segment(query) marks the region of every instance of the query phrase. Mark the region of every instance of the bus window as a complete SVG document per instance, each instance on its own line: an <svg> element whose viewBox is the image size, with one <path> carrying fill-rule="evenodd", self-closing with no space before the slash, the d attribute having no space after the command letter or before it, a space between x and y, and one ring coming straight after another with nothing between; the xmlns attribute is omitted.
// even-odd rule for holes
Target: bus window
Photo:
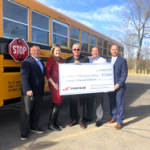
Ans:
<svg viewBox="0 0 150 150"><path fill-rule="evenodd" d="M70 49L72 49L73 44L78 43L80 43L80 30L73 27L71 27L70 38L71 38L70 41Z"/></svg>
<svg viewBox="0 0 150 150"><path fill-rule="evenodd" d="M85 32L82 31L81 40L81 50L87 52L88 52L89 48L88 50L89 44L89 34Z"/></svg>
<svg viewBox="0 0 150 150"><path fill-rule="evenodd" d="M124 50L125 49L121 48L121 57L124 57Z"/></svg>
<svg viewBox="0 0 150 150"><path fill-rule="evenodd" d="M43 44L49 45L49 17L42 14L38 12L32 11L32 42Z"/></svg>
<svg viewBox="0 0 150 150"><path fill-rule="evenodd" d="M102 51L103 39L98 38L98 43L97 47L98 45L100 55L102 55Z"/></svg>
<svg viewBox="0 0 150 150"><path fill-rule="evenodd" d="M19 4L17 4L11 1L5 0L3 0L3 36L7 38L22 38L27 41L28 39L28 9L26 7L22 6Z"/></svg>
<svg viewBox="0 0 150 150"><path fill-rule="evenodd" d="M104 42L103 55L107 56L107 51L108 43L109 42L105 41Z"/></svg>
<svg viewBox="0 0 150 150"><path fill-rule="evenodd" d="M120 57L122 57L122 47L120 47Z"/></svg>
<svg viewBox="0 0 150 150"><path fill-rule="evenodd" d="M54 19L53 20L53 28L52 26L53 30L53 41L52 39L53 46L55 44L59 44L60 46L68 48L68 37L69 33L68 35L69 31L69 26L66 24L61 22Z"/></svg>
<svg viewBox="0 0 150 150"><path fill-rule="evenodd" d="M118 46L118 54L121 58L121 52L120 54L121 47Z"/></svg>
<svg viewBox="0 0 150 150"><path fill-rule="evenodd" d="M114 44L110 43L109 44L109 50L108 55L111 56L110 50L112 45Z"/></svg>
<svg viewBox="0 0 150 150"><path fill-rule="evenodd" d="M123 57L123 48L121 47L119 47L119 56L122 57Z"/></svg>
<svg viewBox="0 0 150 150"><path fill-rule="evenodd" d="M90 53L92 49L95 45L96 47L96 36L90 35Z"/></svg>

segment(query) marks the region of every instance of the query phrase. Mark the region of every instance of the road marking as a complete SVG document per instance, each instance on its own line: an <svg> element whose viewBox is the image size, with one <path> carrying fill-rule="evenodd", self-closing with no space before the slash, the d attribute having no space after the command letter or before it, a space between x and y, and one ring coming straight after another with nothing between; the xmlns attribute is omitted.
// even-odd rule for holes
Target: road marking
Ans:
<svg viewBox="0 0 150 150"><path fill-rule="evenodd" d="M102 126L98 128L99 127L95 128L81 132L74 134L72 134L58 138L50 140L52 141L50 142L59 142L59 141L74 137L81 135L87 134L88 133L93 132L106 128L110 126L115 126L116 123L114 123L108 124L107 122L107 126ZM133 117L131 118L126 119L122 122L126 123L133 120L137 118L138 117Z"/></svg>

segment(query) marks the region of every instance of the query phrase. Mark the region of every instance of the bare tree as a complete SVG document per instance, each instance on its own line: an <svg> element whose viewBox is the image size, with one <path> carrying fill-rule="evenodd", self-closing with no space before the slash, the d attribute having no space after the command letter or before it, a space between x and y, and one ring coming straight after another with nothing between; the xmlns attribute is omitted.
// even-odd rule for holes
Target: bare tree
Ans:
<svg viewBox="0 0 150 150"><path fill-rule="evenodd" d="M127 38L126 43L129 43L124 45L126 46L124 47L125 51L125 58L127 59L128 69L131 69L129 70L134 69L135 63L135 53L136 55L135 51L136 51L134 47L133 47L129 45L134 45L135 43L134 39L130 39L132 38L128 39Z"/></svg>
<svg viewBox="0 0 150 150"><path fill-rule="evenodd" d="M121 26L120 27L121 31L124 31L122 35L120 37L120 34L115 34L116 37L124 44L133 47L137 48L137 51L135 61L135 68L134 66L135 71L136 71L139 58L143 41L144 38L150 38L150 0L127 0L127 5L125 9L123 10L122 19L123 17L123 22ZM134 41L132 44L128 41L131 39L134 39ZM129 40L126 40L127 39Z"/></svg>
<svg viewBox="0 0 150 150"><path fill-rule="evenodd" d="M145 42L144 45L141 50L141 55L140 55L138 68L141 69L147 70L147 73L150 68L150 43L149 42Z"/></svg>

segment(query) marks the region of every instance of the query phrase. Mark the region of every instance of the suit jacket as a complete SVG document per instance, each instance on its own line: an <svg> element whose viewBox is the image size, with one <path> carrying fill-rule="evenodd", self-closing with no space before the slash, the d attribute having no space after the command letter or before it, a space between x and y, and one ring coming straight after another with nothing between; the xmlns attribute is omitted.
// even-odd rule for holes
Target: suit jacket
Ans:
<svg viewBox="0 0 150 150"><path fill-rule="evenodd" d="M80 55L78 59L77 60L81 62L79 63L89 63L89 59L86 57ZM74 63L74 57L72 56L68 58L67 58L65 62L66 63Z"/></svg>
<svg viewBox="0 0 150 150"><path fill-rule="evenodd" d="M127 76L128 72L126 59L123 58L118 56L115 62L114 67L114 84L117 84L118 83L121 87L122 88L126 89L125 83ZM111 59L113 58L110 58L106 61L110 63L111 63Z"/></svg>
<svg viewBox="0 0 150 150"><path fill-rule="evenodd" d="M45 67L43 61L41 61L41 62L43 66L43 74L42 71L39 65L33 57L30 57L26 59L22 64L20 70L21 74L22 88L22 95L26 95L26 92L31 90L33 91L33 95L40 95L44 93L44 89L45 81L44 77L45 73Z"/></svg>

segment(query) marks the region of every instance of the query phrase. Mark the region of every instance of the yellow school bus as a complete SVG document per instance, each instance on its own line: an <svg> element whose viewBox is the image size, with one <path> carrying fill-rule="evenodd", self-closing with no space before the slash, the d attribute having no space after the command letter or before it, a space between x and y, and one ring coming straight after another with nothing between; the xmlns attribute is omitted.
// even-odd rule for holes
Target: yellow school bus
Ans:
<svg viewBox="0 0 150 150"><path fill-rule="evenodd" d="M119 46L119 52L120 56L123 56L123 45L115 40L100 33L61 13L35 0L0 0L0 61L0 106L7 104L16 102L16 101L20 100L21 92L21 85L20 70L21 62L17 62L13 60L13 59L8 52L8 45L16 38L20 38L27 42L28 46L30 47L35 44L39 45L41 49L41 54L40 56L45 63L50 56L50 49L54 43L60 44L62 48L62 52L61 57L64 59L72 55L71 47L75 43L80 43L81 45L82 55L86 56L90 56L91 47L95 46L99 47L100 55L106 58L110 57L110 53L109 50L111 45L115 44ZM49 91L46 81L45 89L45 93Z"/></svg>

